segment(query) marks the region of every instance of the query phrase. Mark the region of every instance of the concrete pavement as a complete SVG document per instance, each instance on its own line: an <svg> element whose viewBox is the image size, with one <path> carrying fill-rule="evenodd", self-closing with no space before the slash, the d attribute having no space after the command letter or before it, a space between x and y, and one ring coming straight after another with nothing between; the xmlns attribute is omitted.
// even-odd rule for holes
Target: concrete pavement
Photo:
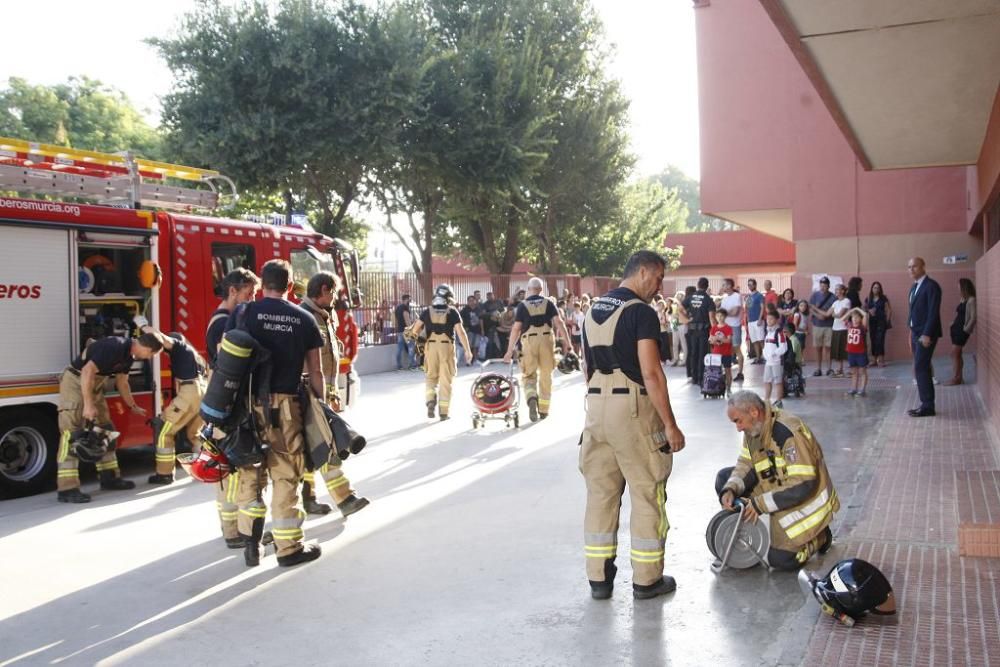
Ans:
<svg viewBox="0 0 1000 667"><path fill-rule="evenodd" d="M557 376L551 418L515 431L496 421L473 433L468 392L475 370L464 368L456 386L450 422L426 420L421 373L400 372L364 377L361 402L348 419L369 438L369 448L344 466L355 487L372 505L346 522L336 513L306 521L306 537L323 545L320 561L289 570L279 569L271 551L258 569L245 569L241 553L224 549L215 516L213 487L185 479L165 489L146 486L152 455L125 456L125 470L139 485L131 492L94 492L94 503L79 508L55 503L55 493L0 503L0 561L7 576L0 606L0 665L68 664L369 665L554 665L597 664L748 665L801 664L819 609L799 592L794 576L753 570L712 575L704 535L708 520L718 509L711 484L718 469L735 461L740 438L724 416L724 400L703 400L696 389L685 384L683 369L669 368L670 392L689 446L677 456L668 489L667 571L679 580L676 594L650 601L632 600L630 566L620 558L618 581L612 601L591 601L583 569L582 530L584 486L576 465L583 393L582 376ZM811 387L807 399L786 401L786 408L804 417L821 440L847 515L869 433L876 438L895 385L888 380L865 400L844 399L839 383ZM628 544L626 495L620 543ZM753 388L760 367L750 367L748 388Z"/></svg>

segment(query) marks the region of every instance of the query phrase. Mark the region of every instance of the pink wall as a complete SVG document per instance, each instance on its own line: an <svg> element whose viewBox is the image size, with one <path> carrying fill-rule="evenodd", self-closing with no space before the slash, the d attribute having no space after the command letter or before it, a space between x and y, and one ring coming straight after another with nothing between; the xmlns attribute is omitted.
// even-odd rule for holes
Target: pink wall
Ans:
<svg viewBox="0 0 1000 667"><path fill-rule="evenodd" d="M834 120L759 2L742 2L716 2L695 10L698 42L702 164L701 183L703 211L722 211L791 208L793 212L793 238L799 240L862 235L953 231L966 231L966 167L953 167L865 172Z"/></svg>
<svg viewBox="0 0 1000 667"><path fill-rule="evenodd" d="M795 264L795 248L794 243L752 230L738 230L668 234L664 242L665 247L684 246L684 253L681 258L682 268L705 266L731 265L742 266L761 264Z"/></svg>

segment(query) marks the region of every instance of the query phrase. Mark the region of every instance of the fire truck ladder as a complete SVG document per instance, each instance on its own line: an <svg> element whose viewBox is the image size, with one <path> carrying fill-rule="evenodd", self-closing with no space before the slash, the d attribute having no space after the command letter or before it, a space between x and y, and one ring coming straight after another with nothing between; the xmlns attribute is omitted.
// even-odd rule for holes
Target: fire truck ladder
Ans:
<svg viewBox="0 0 1000 667"><path fill-rule="evenodd" d="M215 171L164 163L138 158L128 152L110 154L0 137L0 189L29 193L81 198L103 204L135 208L147 207L184 211L216 209L222 202L230 206L237 198L236 186L231 179ZM201 187L188 187L169 184L168 179L197 185Z"/></svg>

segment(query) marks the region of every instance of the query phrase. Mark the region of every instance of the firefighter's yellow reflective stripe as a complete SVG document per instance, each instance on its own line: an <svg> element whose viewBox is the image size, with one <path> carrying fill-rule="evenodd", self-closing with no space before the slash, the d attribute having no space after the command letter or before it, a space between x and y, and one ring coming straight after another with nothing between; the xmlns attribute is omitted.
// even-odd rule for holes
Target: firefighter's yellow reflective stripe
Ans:
<svg viewBox="0 0 1000 667"><path fill-rule="evenodd" d="M631 558L632 561L638 563L658 563L664 559L662 554L655 557L639 557L633 554Z"/></svg>
<svg viewBox="0 0 1000 667"><path fill-rule="evenodd" d="M246 358L250 356L252 352L252 348L245 348L234 344L224 338L223 338L221 346L224 351L237 357Z"/></svg>
<svg viewBox="0 0 1000 667"><path fill-rule="evenodd" d="M335 489L345 485L349 483L348 479L342 475L338 477L326 481L326 487L331 491Z"/></svg>
<svg viewBox="0 0 1000 667"><path fill-rule="evenodd" d="M836 492L829 494L825 491L801 511L793 513L785 517L779 522L785 530L786 534L789 538L794 538L822 523L831 513L833 506L837 499ZM792 523L785 522L794 515L796 516ZM822 498L823 502L819 502Z"/></svg>
<svg viewBox="0 0 1000 667"><path fill-rule="evenodd" d="M793 524L809 516L819 509L830 500L830 494L828 489L824 488L822 492L806 505L796 510L791 511L780 519L779 523L782 528L787 528Z"/></svg>
<svg viewBox="0 0 1000 667"><path fill-rule="evenodd" d="M302 529L288 529L284 530L272 530L272 534L275 540L299 541L303 539L304 535Z"/></svg>
<svg viewBox="0 0 1000 667"><path fill-rule="evenodd" d="M171 440L168 447L167 437L173 427L172 421L165 421L157 439L156 461L172 461L174 448Z"/></svg>
<svg viewBox="0 0 1000 667"><path fill-rule="evenodd" d="M614 545L610 546L603 546L599 547L593 546L585 546L585 553L587 557L594 558L607 558L615 556L618 548Z"/></svg>
<svg viewBox="0 0 1000 667"><path fill-rule="evenodd" d="M75 478L78 476L78 472L75 468L73 469L61 470L57 471L57 477L62 478Z"/></svg>
<svg viewBox="0 0 1000 667"><path fill-rule="evenodd" d="M236 503L236 499L238 483L239 483L240 472L237 468L229 477L229 481L226 490L226 502L234 506Z"/></svg>
<svg viewBox="0 0 1000 667"><path fill-rule="evenodd" d="M740 458L748 460L751 460L751 456L748 448L746 447L742 447L740 453Z"/></svg>
<svg viewBox="0 0 1000 667"><path fill-rule="evenodd" d="M787 467L787 474L790 476L801 476L814 477L816 474L816 470L815 466L794 464Z"/></svg>
<svg viewBox="0 0 1000 667"><path fill-rule="evenodd" d="M754 463L754 467L757 472L761 473L771 468L771 460L764 458ZM784 458L780 456L774 458L775 467L782 468L786 467L786 462Z"/></svg>
<svg viewBox="0 0 1000 667"><path fill-rule="evenodd" d="M669 529L669 525L666 514L665 505L666 498L665 489L665 481L662 481L657 484L657 506L660 517L657 534L661 539L665 539Z"/></svg>
<svg viewBox="0 0 1000 667"><path fill-rule="evenodd" d="M69 452L69 443L71 435L70 431L63 431L62 436L60 441L60 445L57 457L57 462L62 462L67 459Z"/></svg>
<svg viewBox="0 0 1000 667"><path fill-rule="evenodd" d="M632 556L648 557L659 556L664 555L665 551L664 549L649 551L644 551L633 549L631 551Z"/></svg>
<svg viewBox="0 0 1000 667"><path fill-rule="evenodd" d="M96 464L96 469L99 471L117 470L119 468L117 460L105 462L100 462Z"/></svg>
<svg viewBox="0 0 1000 667"><path fill-rule="evenodd" d="M246 508L240 508L238 513L254 518L262 518L266 516L266 507L248 507Z"/></svg>

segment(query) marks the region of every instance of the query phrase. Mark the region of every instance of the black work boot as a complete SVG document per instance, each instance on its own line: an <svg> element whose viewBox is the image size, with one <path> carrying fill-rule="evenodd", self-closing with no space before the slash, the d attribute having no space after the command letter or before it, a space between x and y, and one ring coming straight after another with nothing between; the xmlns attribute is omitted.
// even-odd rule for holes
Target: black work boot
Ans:
<svg viewBox="0 0 1000 667"><path fill-rule="evenodd" d="M350 515L359 511L369 505L369 500L363 497L359 499L356 495L352 494L344 500L337 504L338 507L345 518Z"/></svg>
<svg viewBox="0 0 1000 667"><path fill-rule="evenodd" d="M633 594L635 599L650 599L662 595L670 593L676 590L676 583L673 577L667 575L663 575L660 581L649 585L638 585L633 582Z"/></svg>
<svg viewBox="0 0 1000 667"><path fill-rule="evenodd" d="M252 534L248 536L241 533L244 543L244 553L245 563L247 567L257 567L260 563L260 542L262 538L264 526L264 518L254 518L252 526Z"/></svg>
<svg viewBox="0 0 1000 667"><path fill-rule="evenodd" d="M305 481L302 486L303 508L307 514L320 515L324 515L329 513L333 510L329 505L317 502L315 496L311 482Z"/></svg>
<svg viewBox="0 0 1000 667"><path fill-rule="evenodd" d="M225 542L227 548L232 549L240 549L244 548L245 544L245 538L241 534L236 537L230 538L224 538Z"/></svg>
<svg viewBox="0 0 1000 667"><path fill-rule="evenodd" d="M536 397L528 398L527 402L529 410L529 418L531 422L537 422L539 418L538 407L538 400Z"/></svg>
<svg viewBox="0 0 1000 667"><path fill-rule="evenodd" d="M113 470L104 470L100 472L100 488L103 490L129 490L135 488L135 483L131 481L122 479L119 475L118 477Z"/></svg>
<svg viewBox="0 0 1000 667"><path fill-rule="evenodd" d="M614 559L606 559L604 569L605 579L601 582L589 581L591 589L591 595L593 599L602 600L611 598L613 592L614 580L617 572L617 568L614 564Z"/></svg>
<svg viewBox="0 0 1000 667"><path fill-rule="evenodd" d="M173 483L174 479L173 475L169 474L154 474L148 477L148 483L154 485L168 485Z"/></svg>
<svg viewBox="0 0 1000 667"><path fill-rule="evenodd" d="M79 488L70 489L58 492L57 497L58 502L78 504L87 503L91 502L91 496L81 492Z"/></svg>
<svg viewBox="0 0 1000 667"><path fill-rule="evenodd" d="M427 414L428 418L435 418L435 413L436 401L432 400L426 402L427 408Z"/></svg>
<svg viewBox="0 0 1000 667"><path fill-rule="evenodd" d="M304 546L300 551L286 556L279 556L277 559L279 567L289 567L315 560L320 557L321 553L320 546L313 544Z"/></svg>
<svg viewBox="0 0 1000 667"><path fill-rule="evenodd" d="M818 548L818 553L822 555L829 552L833 545L833 537L832 532L829 526L827 526L821 536L823 540L822 545Z"/></svg>

